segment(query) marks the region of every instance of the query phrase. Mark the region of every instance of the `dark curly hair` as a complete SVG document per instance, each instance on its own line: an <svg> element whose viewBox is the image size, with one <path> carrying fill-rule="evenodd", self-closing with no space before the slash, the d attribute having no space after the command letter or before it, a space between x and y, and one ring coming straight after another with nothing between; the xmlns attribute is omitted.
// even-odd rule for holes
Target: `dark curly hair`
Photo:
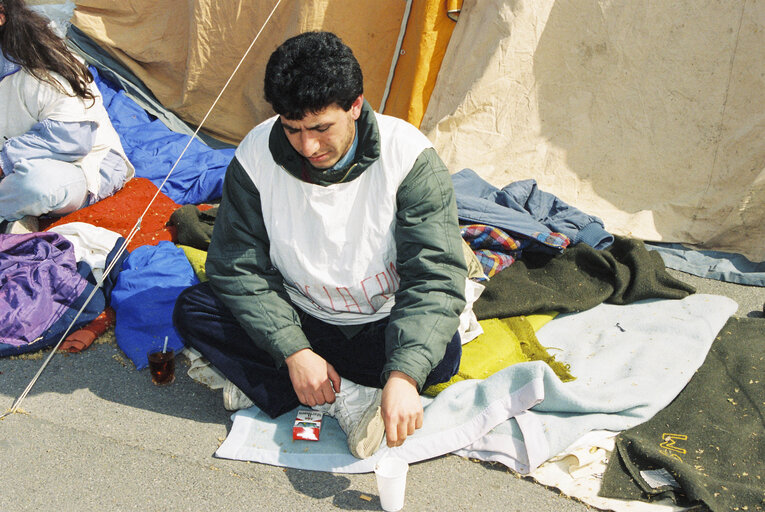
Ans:
<svg viewBox="0 0 765 512"><path fill-rule="evenodd" d="M272 53L266 66L264 85L265 98L276 113L290 120L300 120L308 113L316 113L335 103L348 112L353 103L363 92L363 75L359 64L350 48L343 43L339 37L332 33L316 31L303 33L287 40Z"/></svg>
<svg viewBox="0 0 765 512"><path fill-rule="evenodd" d="M0 49L6 58L18 64L38 79L52 85L63 93L68 94L50 72L55 72L64 78L72 88L74 95L86 100L95 101L94 95L87 86L94 80L86 65L76 59L66 46L65 41L53 31L47 18L29 9L23 0L0 0L0 13L5 15L6 21L0 28Z"/></svg>

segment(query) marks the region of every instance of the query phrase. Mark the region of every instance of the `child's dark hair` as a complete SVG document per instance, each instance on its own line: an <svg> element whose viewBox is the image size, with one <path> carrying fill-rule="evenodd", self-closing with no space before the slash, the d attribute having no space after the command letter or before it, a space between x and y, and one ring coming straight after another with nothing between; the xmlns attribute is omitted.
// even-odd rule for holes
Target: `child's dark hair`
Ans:
<svg viewBox="0 0 765 512"><path fill-rule="evenodd" d="M57 35L49 25L50 20L28 8L23 0L0 0L0 13L5 14L5 23L0 26L0 49L6 58L18 64L38 79L54 86L63 93L67 93L50 72L55 72L66 80L72 88L74 95L86 100L95 101L94 95L87 86L94 80L86 65L79 61L68 49L63 39Z"/></svg>
<svg viewBox="0 0 765 512"><path fill-rule="evenodd" d="M363 92L363 75L359 64L349 47L344 44L338 36L329 32L306 32L287 40L272 53L266 67L264 85L265 99L269 102L276 113L290 120L302 119L307 113L316 113L335 103L347 112L353 103Z"/></svg>

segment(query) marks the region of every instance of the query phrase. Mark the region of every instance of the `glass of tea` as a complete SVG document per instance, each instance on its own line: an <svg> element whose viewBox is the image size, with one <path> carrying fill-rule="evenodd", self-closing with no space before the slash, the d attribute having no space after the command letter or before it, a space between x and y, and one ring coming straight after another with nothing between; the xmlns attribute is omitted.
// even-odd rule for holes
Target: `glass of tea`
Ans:
<svg viewBox="0 0 765 512"><path fill-rule="evenodd" d="M148 353L148 364L153 384L160 386L168 385L174 382L175 377L174 373L175 367L174 351L170 348L165 351L155 349Z"/></svg>

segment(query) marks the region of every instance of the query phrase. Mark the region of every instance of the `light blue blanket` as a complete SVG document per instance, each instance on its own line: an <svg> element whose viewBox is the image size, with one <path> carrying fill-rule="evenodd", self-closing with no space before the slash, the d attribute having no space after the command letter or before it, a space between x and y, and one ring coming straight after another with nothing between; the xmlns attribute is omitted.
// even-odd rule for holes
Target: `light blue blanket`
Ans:
<svg viewBox="0 0 765 512"><path fill-rule="evenodd" d="M737 304L729 298L711 295L692 295L682 300L653 300L622 306L602 304L588 311L560 316L546 325L537 333L539 341L561 361L568 363L576 380L563 384L545 363L535 362L514 365L484 380L471 380L454 384L426 404L424 426L394 451L402 458L414 462L450 453L499 462L521 473L528 473L588 432L596 429L623 430L647 420L674 399L704 360L715 337L726 321L737 310ZM369 472L385 450L366 460L355 459L348 451L343 434L334 419L326 417L319 442L292 441L291 432L295 414L290 413L273 420L254 407L234 414L232 430L215 455L219 457L305 469L352 473Z"/></svg>

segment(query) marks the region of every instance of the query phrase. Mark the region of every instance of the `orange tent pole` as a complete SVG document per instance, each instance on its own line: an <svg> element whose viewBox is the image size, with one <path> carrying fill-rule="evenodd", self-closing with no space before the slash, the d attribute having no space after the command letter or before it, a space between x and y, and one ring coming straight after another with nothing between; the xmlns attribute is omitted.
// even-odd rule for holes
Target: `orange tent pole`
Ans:
<svg viewBox="0 0 765 512"><path fill-rule="evenodd" d="M414 0L401 50L394 74L384 113L404 119L416 126L420 125L426 109L449 41L455 25L455 20L461 8L462 0Z"/></svg>

